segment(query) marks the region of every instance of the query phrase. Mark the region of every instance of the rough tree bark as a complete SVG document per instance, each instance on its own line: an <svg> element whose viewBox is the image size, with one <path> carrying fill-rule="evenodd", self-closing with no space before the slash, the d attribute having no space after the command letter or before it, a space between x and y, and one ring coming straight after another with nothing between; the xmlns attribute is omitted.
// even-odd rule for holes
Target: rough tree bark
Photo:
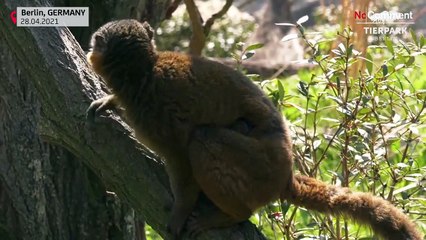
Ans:
<svg viewBox="0 0 426 240"><path fill-rule="evenodd" d="M6 20L0 23L0 239L136 239L135 213L143 216L149 224L163 236L167 238L166 225L169 213L167 209L172 202L167 176L161 163L156 156L135 141L131 131L125 123L113 113L98 119L95 126L86 124L85 111L91 101L105 94L105 88L89 68L82 50L71 33L67 28L18 28ZM251 223L247 222L229 229L210 231L201 235L199 239L263 239L263 237ZM48 1L0 0L0 19L8 19L8 13L18 6L54 5Z"/></svg>

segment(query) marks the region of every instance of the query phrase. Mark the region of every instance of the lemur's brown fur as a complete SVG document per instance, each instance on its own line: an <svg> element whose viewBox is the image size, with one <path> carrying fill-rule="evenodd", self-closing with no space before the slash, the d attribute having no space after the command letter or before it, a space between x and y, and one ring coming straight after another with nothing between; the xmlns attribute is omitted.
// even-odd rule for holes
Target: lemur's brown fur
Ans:
<svg viewBox="0 0 426 240"><path fill-rule="evenodd" d="M383 239L398 240L406 239L419 240L423 237L408 217L386 200L367 193L353 193L349 189L333 186L305 176L293 175L292 147L288 130L280 114L258 87L238 71L219 63L202 58L174 52L156 51L153 45L153 31L148 23L140 23L134 20L121 20L108 23L97 30L93 35L91 44L93 48L88 58L95 71L102 76L113 95L94 101L88 109L88 117L93 118L96 113L119 104L124 107L126 118L134 129L138 140L166 159L166 165L175 200L168 227L175 236L179 236L192 210L201 191L221 210L205 215L198 215L186 225L191 233L214 227L224 227L246 220L256 209L278 198L306 208L337 215L343 214L370 225Z"/></svg>

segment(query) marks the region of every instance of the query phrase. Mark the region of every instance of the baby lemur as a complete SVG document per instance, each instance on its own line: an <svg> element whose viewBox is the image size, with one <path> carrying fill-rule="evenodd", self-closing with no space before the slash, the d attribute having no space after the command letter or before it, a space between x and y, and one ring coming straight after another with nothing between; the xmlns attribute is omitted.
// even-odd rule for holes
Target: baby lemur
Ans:
<svg viewBox="0 0 426 240"><path fill-rule="evenodd" d="M386 200L367 193L352 192L348 189L330 185L306 176L293 174L292 146L288 130L280 113L259 88L241 73L220 63L203 58L180 53L156 51L153 42L153 30L147 22L141 23L135 20L121 20L107 23L93 34L91 42L92 50L87 57L95 71L101 76L113 94L92 102L88 110L88 117L93 118L95 114L118 105L125 108L124 113L138 140L164 158L174 197L174 202L168 228L175 237L179 236L184 227L192 233L215 227L226 227L248 219L256 209L278 198L309 209L337 215L343 214L370 225L376 233L385 239L398 240L406 239L419 240L423 237L408 217ZM201 191L217 206L217 210L204 215L196 215L186 224Z"/></svg>

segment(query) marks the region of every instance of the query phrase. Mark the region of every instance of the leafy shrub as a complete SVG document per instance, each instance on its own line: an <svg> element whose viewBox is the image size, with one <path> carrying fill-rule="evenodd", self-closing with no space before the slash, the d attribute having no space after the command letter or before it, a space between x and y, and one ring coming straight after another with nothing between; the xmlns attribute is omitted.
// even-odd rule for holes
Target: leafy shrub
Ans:
<svg viewBox="0 0 426 240"><path fill-rule="evenodd" d="M325 39L319 35L308 35L300 24L295 24L300 32L299 36L308 46L310 57L309 61L316 66L310 70L300 70L297 76L258 82L261 86L281 110L288 120L293 134L295 164L301 173L330 183L348 187L355 191L371 192L388 200L401 209L425 232L426 226L426 130L426 58L425 37L412 34L412 42L394 41L386 37L384 46L369 46L366 54L357 51L351 42L352 33L349 28L337 34L344 41L335 49L329 50L334 39ZM373 233L367 228L342 218L336 218L277 202L264 208L252 218L271 239L311 239L374 239ZM360 71L353 71L356 63L361 62L366 65Z"/></svg>

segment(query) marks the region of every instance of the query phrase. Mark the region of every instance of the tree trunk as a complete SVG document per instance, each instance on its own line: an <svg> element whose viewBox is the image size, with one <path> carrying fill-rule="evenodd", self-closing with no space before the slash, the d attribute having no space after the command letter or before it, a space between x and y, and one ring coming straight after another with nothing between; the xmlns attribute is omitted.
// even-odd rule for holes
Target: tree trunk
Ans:
<svg viewBox="0 0 426 240"><path fill-rule="evenodd" d="M85 120L85 111L91 101L105 95L105 88L89 68L84 53L67 28L18 28L9 21L7 13L19 6L29 6L25 0L0 0L0 18L4 20L0 25L0 239L128 239L137 239L137 215L142 215L151 226L163 236L167 237L166 225L172 200L167 177L160 160L148 150L136 142L128 126L112 113L98 119L96 126L88 125ZM201 235L199 239L262 239L263 237L251 223L247 222L228 229L210 231ZM145 10L153 21L157 21L166 9L157 8L168 1L156 1L155 6Z"/></svg>

